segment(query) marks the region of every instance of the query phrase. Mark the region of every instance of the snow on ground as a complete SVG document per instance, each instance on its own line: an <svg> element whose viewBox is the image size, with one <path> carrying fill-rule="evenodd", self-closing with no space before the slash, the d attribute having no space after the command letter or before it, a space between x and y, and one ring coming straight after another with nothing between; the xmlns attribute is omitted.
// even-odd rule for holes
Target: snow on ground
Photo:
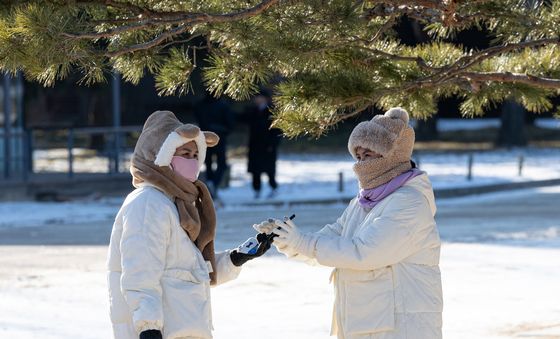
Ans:
<svg viewBox="0 0 560 339"><path fill-rule="evenodd" d="M490 220L482 225L453 217L440 221L440 229L455 229L456 223L463 223L474 233L480 231L495 235L482 237L476 242L463 242L460 234L442 232L441 266L444 295L444 339L560 338L560 257L559 220L551 214L531 214L531 210L526 210L531 216L531 221L517 219L506 232ZM105 277L106 246L0 246L0 337L26 339L84 338L89 339L107 338L111 336ZM264 257L247 263L239 279L212 289L215 339L263 337L270 339L313 339L328 338L333 298L332 286L328 281L331 268L313 267L289 260L273 250ZM439 210L445 215L451 211L470 210L475 214L484 206L510 200L516 209L525 201L533 199L550 207L560 195L560 186L489 194L476 197L468 197L439 200ZM239 242L239 233L229 232L217 242L217 250L231 248ZM531 229L542 225L553 231L540 233ZM319 220L322 207L313 207Z"/></svg>
<svg viewBox="0 0 560 339"><path fill-rule="evenodd" d="M121 204L124 199L119 198L115 199L104 199L93 201L57 202L0 202L0 227L35 226L45 224L55 224L76 223L90 221L100 221L114 218Z"/></svg>
<svg viewBox="0 0 560 339"><path fill-rule="evenodd" d="M542 128L555 129L560 129L560 119L554 118L539 118L535 120L535 125Z"/></svg>
<svg viewBox="0 0 560 339"><path fill-rule="evenodd" d="M486 128L499 128L501 123L500 118L475 118L471 119L467 118L460 119L448 118L441 118L436 120L437 126L438 131L446 132L462 130L476 130Z"/></svg>
<svg viewBox="0 0 560 339"><path fill-rule="evenodd" d="M441 265L444 294L444 337L453 339L560 338L560 258L559 219L549 210L560 197L560 186L495 193L480 196L438 200L439 211L444 218L439 221L443 242L441 256ZM0 336L19 339L92 338L107 338L111 336L105 277L106 246L0 246ZM327 338L331 316L333 293L328 280L330 268L312 267L288 260L274 251L264 257L247 263L239 279L212 290L215 339L262 337L270 339L311 339ZM548 215L526 208L531 220L506 218L510 228L505 231L495 219L480 223L460 218L459 210L471 211L473 217L487 206L492 210L512 201L514 211L530 200L537 200L536 206L545 205ZM239 233L225 232L217 243L217 250L235 247L239 242ZM486 235L465 242L460 230L467 227L472 235L479 232ZM273 211L254 211L256 219ZM314 214L320 220L323 207L317 206Z"/></svg>
<svg viewBox="0 0 560 339"><path fill-rule="evenodd" d="M465 216L442 220L440 229L444 243L442 247L441 264L444 293L444 337L453 339L482 338L494 339L513 338L560 338L560 220L549 207L547 216L542 213L514 220L485 220L473 206L492 206L497 201L508 199L531 202L538 193L558 197L560 186L438 200L439 215L443 218L450 209L465 209ZM0 246L0 337L21 339L107 338L111 335L106 292L105 269L106 246ZM332 311L332 286L328 282L330 268L314 267L291 261L272 251L265 257L248 263L239 279L212 291L215 339L245 338L265 336L269 339L302 338L327 338ZM428 172L436 188L441 188L526 180L536 180L560 177L560 150L523 149L474 154L473 181L466 180L466 155L438 154L424 154L420 156L420 167ZM278 163L278 178L281 185L277 199L289 199L346 196L355 194L356 182L352 180L352 160L346 155L300 157L284 155ZM0 203L0 228L44 225L51 227L62 224L98 221L109 225L124 198L120 197L59 203L13 202ZM226 204L253 201L244 159L233 159L231 188L221 193ZM232 230L217 242L217 249L231 248L239 243L239 234ZM523 176L518 178L516 158L521 153L525 158ZM338 171L346 177L344 193L337 193ZM331 207L316 207L318 217L322 209ZM507 216L507 208L502 215Z"/></svg>
<svg viewBox="0 0 560 339"><path fill-rule="evenodd" d="M419 164L420 168L428 173L435 189L445 188L479 186L491 184L560 178L560 149L527 149L506 150L472 153L473 161L471 180L468 180L468 170L469 154L450 154L426 153L418 154L413 157ZM349 153L339 155L310 155L306 157L291 155L281 156L277 164L277 180L280 186L275 201L352 197L356 192L358 184L352 169L353 161ZM232 175L231 188L222 191L221 195L226 205L229 201L239 203L254 201L250 182L250 176L246 171L246 160L233 158L230 162ZM266 196L269 191L266 177L263 173L263 195ZM337 191L340 172L344 179L342 192ZM523 157L522 175L519 177L519 156Z"/></svg>
<svg viewBox="0 0 560 339"><path fill-rule="evenodd" d="M436 120L438 131L445 132L464 130L476 130L486 128L499 128L501 124L501 120L498 118L457 118L440 118ZM535 125L541 128L554 129L560 129L560 119L550 118L535 118ZM411 121L415 124L414 120Z"/></svg>
<svg viewBox="0 0 560 339"><path fill-rule="evenodd" d="M220 196L226 207L237 208L242 204L256 202L301 201L319 199L350 198L356 194L358 185L352 170L353 161L349 154L331 155L308 154L310 155L280 155L277 165L277 180L280 184L277 194L272 200L266 198L270 191L265 174L263 177L263 190L261 199L254 199L250 174L246 172L246 159L235 158L230 160L231 170L230 188L220 191ZM509 150L473 153L473 161L472 180L467 180L468 166L468 154L449 154L427 153L414 156L420 167L428 173L435 189L476 186L501 183L560 178L560 149L525 149ZM43 223L64 223L97 220L103 220L116 213L124 197L97 200L85 199L62 203L10 202L0 203L0 226L33 225ZM518 175L519 155L524 157L522 175ZM339 172L343 177L343 192L338 191ZM105 168L105 163L101 162L100 167ZM90 168L96 169L90 162Z"/></svg>

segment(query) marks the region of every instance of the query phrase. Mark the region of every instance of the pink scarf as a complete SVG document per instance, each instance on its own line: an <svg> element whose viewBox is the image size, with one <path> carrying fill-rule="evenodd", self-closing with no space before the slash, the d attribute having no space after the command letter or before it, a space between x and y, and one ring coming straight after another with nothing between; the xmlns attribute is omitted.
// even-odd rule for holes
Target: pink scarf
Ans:
<svg viewBox="0 0 560 339"><path fill-rule="evenodd" d="M368 208L370 209L377 205L379 202L392 193L397 189L402 186L411 179L419 175L425 173L417 168L414 168L397 176L386 183L371 189L361 189L358 196L360 205L364 208Z"/></svg>

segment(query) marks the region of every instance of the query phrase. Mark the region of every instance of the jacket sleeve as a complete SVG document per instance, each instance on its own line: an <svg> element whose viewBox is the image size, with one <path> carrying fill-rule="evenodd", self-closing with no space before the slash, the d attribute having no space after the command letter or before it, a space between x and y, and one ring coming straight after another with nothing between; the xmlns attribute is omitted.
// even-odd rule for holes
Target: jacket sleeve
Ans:
<svg viewBox="0 0 560 339"><path fill-rule="evenodd" d="M316 260L322 265L340 268L363 270L371 270L391 265L399 262L420 250L424 239L431 231L435 224L428 202L421 192L408 190L394 193L390 196L390 200L378 217L371 216L365 219L359 230L352 238L325 236L318 238L314 248Z"/></svg>
<svg viewBox="0 0 560 339"><path fill-rule="evenodd" d="M342 215L334 223L325 225L322 229L316 232L312 235L315 239L318 236L336 237L340 237L342 233L343 226L346 221L348 210L350 208L346 208ZM304 262L311 265L318 265L319 263L313 258L300 253L296 249L289 247L285 246L283 247L277 247L278 251L284 254L289 258Z"/></svg>
<svg viewBox="0 0 560 339"><path fill-rule="evenodd" d="M166 250L170 237L170 227L171 223L169 207L164 205L156 199L147 196L133 202L123 217L123 233L120 245L122 266L121 287L123 295L131 311L135 329L139 333L145 330L152 329L163 329L162 290L160 281L165 267Z"/></svg>
<svg viewBox="0 0 560 339"><path fill-rule="evenodd" d="M225 251L216 253L217 278L217 281L216 285L219 285L235 279L239 276L242 266L234 266L230 258L230 250Z"/></svg>

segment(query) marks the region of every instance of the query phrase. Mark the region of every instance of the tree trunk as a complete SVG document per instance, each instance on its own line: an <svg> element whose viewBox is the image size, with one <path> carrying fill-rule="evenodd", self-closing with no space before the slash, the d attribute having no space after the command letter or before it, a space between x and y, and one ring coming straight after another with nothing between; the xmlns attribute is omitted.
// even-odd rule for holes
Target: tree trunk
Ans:
<svg viewBox="0 0 560 339"><path fill-rule="evenodd" d="M508 100L503 103L501 117L501 125L498 136L497 145L500 146L510 147L519 146L526 146L528 143L525 125L525 111L524 107L514 101Z"/></svg>

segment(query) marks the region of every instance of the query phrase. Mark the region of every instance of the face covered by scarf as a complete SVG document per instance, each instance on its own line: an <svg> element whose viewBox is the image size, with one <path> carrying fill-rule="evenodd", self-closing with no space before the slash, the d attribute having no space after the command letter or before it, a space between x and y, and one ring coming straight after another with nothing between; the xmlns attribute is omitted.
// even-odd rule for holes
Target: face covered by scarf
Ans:
<svg viewBox="0 0 560 339"><path fill-rule="evenodd" d="M403 108L392 108L382 115L376 115L369 121L363 121L356 126L349 137L348 148L354 159L358 159L356 152L358 147L375 152L381 157L355 162L353 169L358 179L362 192L372 190L388 183L395 178L406 172L411 170L412 166L410 161L415 137L414 130L408 125L409 119L408 114Z"/></svg>
<svg viewBox="0 0 560 339"><path fill-rule="evenodd" d="M374 188L366 189L361 189L358 196L360 205L364 208L370 209L374 207L385 198L412 179L417 176L424 173L416 168L411 169L395 177L388 182Z"/></svg>
<svg viewBox="0 0 560 339"><path fill-rule="evenodd" d="M357 161L353 166L353 169L358 179L361 189L370 189L375 188L388 182L395 177L411 169L412 167L409 159L402 161L396 162L394 157L382 157L378 158L361 161Z"/></svg>

